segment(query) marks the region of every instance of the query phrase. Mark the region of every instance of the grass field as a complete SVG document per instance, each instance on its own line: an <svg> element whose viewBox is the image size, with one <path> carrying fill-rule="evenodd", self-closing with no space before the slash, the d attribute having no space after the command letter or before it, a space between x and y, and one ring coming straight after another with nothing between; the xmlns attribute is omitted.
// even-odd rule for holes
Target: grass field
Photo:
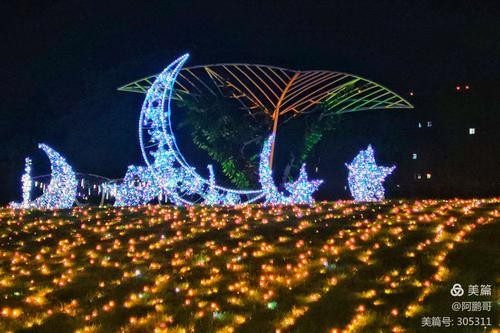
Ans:
<svg viewBox="0 0 500 333"><path fill-rule="evenodd" d="M377 203L330 202L318 203L312 207L298 206L266 208L258 205L239 208L227 208L152 206L133 208L79 208L61 211L0 210L0 332L253 332L481 332L498 330L498 292L495 287L499 278L500 198L480 200L458 200L388 201ZM466 292L459 300L492 302L492 311L468 312L453 312L449 306L458 299L449 294L454 283L491 286L492 295L468 296ZM491 317L491 326L460 327L422 328L423 318L438 316Z"/></svg>

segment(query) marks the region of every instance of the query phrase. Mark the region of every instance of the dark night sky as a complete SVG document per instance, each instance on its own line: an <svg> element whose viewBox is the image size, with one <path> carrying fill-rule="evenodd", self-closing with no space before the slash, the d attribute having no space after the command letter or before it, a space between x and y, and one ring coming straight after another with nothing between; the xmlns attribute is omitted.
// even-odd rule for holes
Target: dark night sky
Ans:
<svg viewBox="0 0 500 333"><path fill-rule="evenodd" d="M500 74L500 4L496 1L244 1L89 1L74 0L52 1L16 1L0 4L2 30L0 124L2 136L0 148L0 203L19 198L19 184L25 155L44 155L36 150L36 142L46 142L62 153L78 171L101 174L112 177L121 177L130 163L141 163L136 130L142 96L115 91L118 86L159 71L175 57L187 50L192 54L189 65L225 62L261 63L300 69L328 69L354 73L374 80L405 96L410 89L424 95L439 87L465 81L499 82ZM43 158L34 165L48 164Z"/></svg>

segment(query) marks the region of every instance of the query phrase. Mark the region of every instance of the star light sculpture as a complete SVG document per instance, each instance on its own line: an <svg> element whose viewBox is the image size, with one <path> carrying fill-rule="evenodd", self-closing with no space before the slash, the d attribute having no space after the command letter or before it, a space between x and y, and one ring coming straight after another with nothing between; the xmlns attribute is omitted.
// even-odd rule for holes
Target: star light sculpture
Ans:
<svg viewBox="0 0 500 333"><path fill-rule="evenodd" d="M308 177L307 173L305 169L305 164L303 164L300 170L298 179L294 182L286 183L285 188L291 195L290 197L292 202L295 204L308 204L310 205L314 203L314 200L312 194L317 191L318 187L323 183L323 180L314 180L308 181Z"/></svg>
<svg viewBox="0 0 500 333"><path fill-rule="evenodd" d="M357 201L376 201L384 199L384 188L382 184L387 176L391 174L396 167L394 166L389 167L377 166L375 161L373 148L369 145L366 150L361 150L351 163L352 164L345 164L349 171L348 180L350 191L356 202Z"/></svg>

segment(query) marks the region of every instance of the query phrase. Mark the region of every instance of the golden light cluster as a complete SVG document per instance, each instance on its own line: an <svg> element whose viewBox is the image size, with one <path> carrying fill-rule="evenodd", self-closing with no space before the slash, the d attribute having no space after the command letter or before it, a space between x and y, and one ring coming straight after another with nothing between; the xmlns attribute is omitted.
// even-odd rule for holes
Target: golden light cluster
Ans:
<svg viewBox="0 0 500 333"><path fill-rule="evenodd" d="M425 300L438 285L446 282L449 272L446 263L448 253L458 247L478 228L498 220L500 199L482 200L455 200L387 201L369 204L358 204L348 201L318 203L313 206L288 206L266 207L259 205L231 208L194 206L185 208L166 206L83 208L61 211L0 210L0 331L13 331L24 328L53 325L53 318L62 318L78 332L143 331L160 332L235 332L243 328L264 331L286 332L291 329L314 327L323 311L338 311L327 321L330 332L354 332L384 317L382 327L395 332L403 331L408 319L422 312ZM402 293L418 295L410 299L401 298Z"/></svg>

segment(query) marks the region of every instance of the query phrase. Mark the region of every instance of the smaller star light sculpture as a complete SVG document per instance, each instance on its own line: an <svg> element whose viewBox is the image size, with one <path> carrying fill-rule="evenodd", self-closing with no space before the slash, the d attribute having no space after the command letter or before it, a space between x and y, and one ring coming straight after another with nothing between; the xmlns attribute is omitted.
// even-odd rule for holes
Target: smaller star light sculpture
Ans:
<svg viewBox="0 0 500 333"><path fill-rule="evenodd" d="M394 166L391 167L377 166L375 161L373 148L369 145L366 150L361 150L351 163L352 164L345 164L349 171L348 180L350 191L356 202L357 201L376 201L384 199L384 188L382 184L387 176L391 174L396 167Z"/></svg>
<svg viewBox="0 0 500 333"><path fill-rule="evenodd" d="M298 179L294 182L286 183L285 188L290 194L290 201L295 204L306 204L313 205L314 201L312 194L317 191L318 187L323 183L323 180L314 180L308 181L308 177L307 173L305 169L305 164L303 164L300 171Z"/></svg>

